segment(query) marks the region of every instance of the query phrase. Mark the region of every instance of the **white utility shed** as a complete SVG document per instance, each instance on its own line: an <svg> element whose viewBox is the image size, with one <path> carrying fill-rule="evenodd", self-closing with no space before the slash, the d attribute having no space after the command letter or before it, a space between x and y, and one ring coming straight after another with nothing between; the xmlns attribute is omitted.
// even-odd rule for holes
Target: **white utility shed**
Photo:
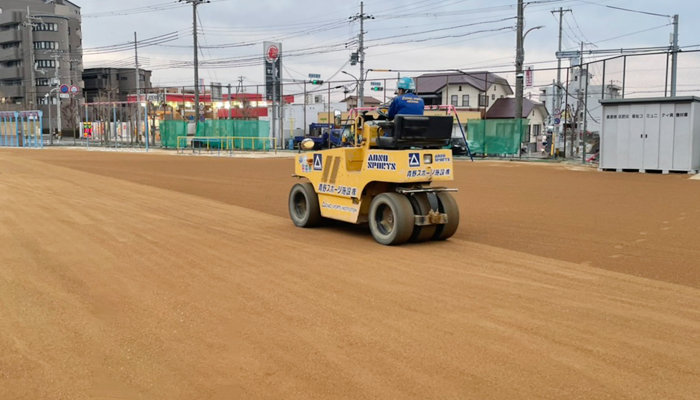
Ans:
<svg viewBox="0 0 700 400"><path fill-rule="evenodd" d="M612 99L599 101L603 107L601 131L600 158L600 170L638 170L642 172L650 171L699 173L700 169L700 97L676 97L672 98Z"/></svg>

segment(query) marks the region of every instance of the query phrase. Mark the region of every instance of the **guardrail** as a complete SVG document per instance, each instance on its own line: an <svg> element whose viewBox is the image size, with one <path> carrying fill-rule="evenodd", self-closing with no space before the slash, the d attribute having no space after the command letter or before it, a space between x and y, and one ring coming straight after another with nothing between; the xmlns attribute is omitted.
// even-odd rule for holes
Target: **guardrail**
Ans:
<svg viewBox="0 0 700 400"><path fill-rule="evenodd" d="M193 152L198 152L200 155L203 150L210 153L218 152L218 154L227 153L232 154L235 152L266 152L273 151L277 154L277 138L243 137L208 137L186 136L181 136L177 138L176 148L178 153L182 153L191 148Z"/></svg>

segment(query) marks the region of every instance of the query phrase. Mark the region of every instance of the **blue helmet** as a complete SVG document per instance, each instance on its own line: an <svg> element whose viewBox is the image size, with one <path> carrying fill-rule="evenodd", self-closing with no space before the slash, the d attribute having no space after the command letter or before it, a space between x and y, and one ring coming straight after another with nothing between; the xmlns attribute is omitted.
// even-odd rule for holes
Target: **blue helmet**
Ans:
<svg viewBox="0 0 700 400"><path fill-rule="evenodd" d="M409 92L412 92L416 90L416 86L414 81L412 78L408 77L403 77L399 79L398 84L398 89L403 89Z"/></svg>

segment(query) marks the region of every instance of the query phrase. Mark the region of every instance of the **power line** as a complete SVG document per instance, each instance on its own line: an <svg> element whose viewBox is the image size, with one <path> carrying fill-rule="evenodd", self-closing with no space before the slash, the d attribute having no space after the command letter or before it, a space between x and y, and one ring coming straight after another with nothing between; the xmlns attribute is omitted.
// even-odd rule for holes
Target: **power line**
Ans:
<svg viewBox="0 0 700 400"><path fill-rule="evenodd" d="M578 0L585 3L607 8L612 9L629 12L642 14L661 17L669 18L673 18L672 17L671 15L667 15L650 12L631 9L613 6L600 4L584 0Z"/></svg>

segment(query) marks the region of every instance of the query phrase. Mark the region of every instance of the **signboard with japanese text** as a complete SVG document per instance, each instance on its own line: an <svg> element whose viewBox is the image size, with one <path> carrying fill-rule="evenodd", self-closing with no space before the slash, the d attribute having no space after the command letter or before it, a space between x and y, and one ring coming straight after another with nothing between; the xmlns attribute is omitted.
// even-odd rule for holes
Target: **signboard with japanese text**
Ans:
<svg viewBox="0 0 700 400"><path fill-rule="evenodd" d="M282 84L281 86L282 74L281 72L282 68L282 45L278 42L264 42L264 58L266 90L266 101L273 101L273 92L276 92L276 97L275 101L280 102L282 98ZM275 87L273 88L273 81Z"/></svg>

